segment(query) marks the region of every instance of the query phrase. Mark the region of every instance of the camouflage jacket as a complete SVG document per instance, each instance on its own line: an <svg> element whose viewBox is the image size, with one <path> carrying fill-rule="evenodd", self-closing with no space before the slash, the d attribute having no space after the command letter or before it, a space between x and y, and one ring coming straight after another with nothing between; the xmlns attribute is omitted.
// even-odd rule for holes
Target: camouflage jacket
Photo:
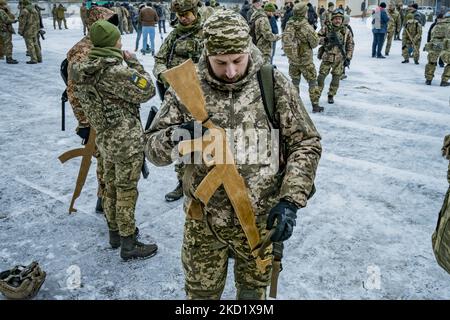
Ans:
<svg viewBox="0 0 450 320"><path fill-rule="evenodd" d="M450 17L440 20L434 27L431 34L431 41L430 41L436 49L443 49L447 51L450 51Z"/></svg>
<svg viewBox="0 0 450 320"><path fill-rule="evenodd" d="M72 64L87 60L89 52L93 46L88 36L86 36L72 47L67 54L68 66L68 74L67 94L69 102L72 107L73 112L78 122L78 127L89 127L89 123L82 109L81 105L78 100L74 94L74 89L75 85L71 78L71 72Z"/></svg>
<svg viewBox="0 0 450 320"><path fill-rule="evenodd" d="M450 135L446 135L448 136L445 136L443 145L442 150L442 154L446 159L450 160L450 139ZM449 165L447 174L447 178L449 185L450 183L450 162L449 160Z"/></svg>
<svg viewBox="0 0 450 320"><path fill-rule="evenodd" d="M405 41L409 42L420 43L422 35L422 27L420 23L415 19L410 17L412 17L411 13L407 15L405 19L407 19L405 23L402 35L402 37Z"/></svg>
<svg viewBox="0 0 450 320"><path fill-rule="evenodd" d="M155 57L155 62L153 70L153 74L157 80L159 78L160 74L168 69L179 65L190 58L192 59L194 63L197 63L201 55L203 48L203 39L201 23L199 20L193 27L182 32L180 26L171 32L164 41Z"/></svg>
<svg viewBox="0 0 450 320"><path fill-rule="evenodd" d="M82 6L80 8L80 17L84 24L85 23L86 23L88 15L88 9L86 7Z"/></svg>
<svg viewBox="0 0 450 320"><path fill-rule="evenodd" d="M0 7L0 33L7 32L5 33L10 33L14 34L15 33L14 29L12 25L15 21L15 17L7 7Z"/></svg>
<svg viewBox="0 0 450 320"><path fill-rule="evenodd" d="M283 49L291 64L302 65L308 65L313 63L313 50L318 44L319 39L312 26L308 23L306 18L297 21L295 18L291 18L288 22L282 36Z"/></svg>
<svg viewBox="0 0 450 320"><path fill-rule="evenodd" d="M139 116L140 103L146 102L155 95L155 89L150 76L144 69L137 59L130 59L126 61L126 67L120 59L113 57L86 60L73 64L70 74L70 78L75 84L74 91L90 124L97 131L97 145L100 152L108 161L114 162L123 161L136 154L143 152L143 131Z"/></svg>
<svg viewBox="0 0 450 320"><path fill-rule="evenodd" d="M214 15L215 10L210 6L203 6L201 10L200 9L202 21L206 21L213 13Z"/></svg>
<svg viewBox="0 0 450 320"><path fill-rule="evenodd" d="M396 32L400 31L401 27L400 14L395 10L387 10L387 13L390 19L389 19L387 28L387 32L390 33Z"/></svg>
<svg viewBox="0 0 450 320"><path fill-rule="evenodd" d="M57 19L61 19L59 20L65 19L65 12L68 10L63 6L58 6L56 10L56 15Z"/></svg>
<svg viewBox="0 0 450 320"><path fill-rule="evenodd" d="M261 9L255 11L252 15L250 19L250 25L254 24L255 35L256 41L256 45L263 55L272 55L272 42L279 40L279 38L277 35L273 34L268 17L265 12Z"/></svg>
<svg viewBox="0 0 450 320"><path fill-rule="evenodd" d="M354 42L352 34L346 26L342 25L339 28L332 25L324 28L318 33L319 39L319 44L324 45L324 52L322 58L323 62L336 62L343 61L345 58L352 59L354 48ZM334 31L338 39L341 44L346 55L347 56L343 57L341 50L337 44L330 43L329 38Z"/></svg>
<svg viewBox="0 0 450 320"><path fill-rule="evenodd" d="M280 198L285 198L303 208L311 191L321 152L320 135L316 130L295 89L282 73L274 69L274 86L276 101L276 121L281 129L280 135L285 151L286 166L284 175L277 174L277 168L271 167L272 161L237 161L237 168L247 185L250 200L257 216L266 217L270 209ZM235 130L232 135L235 149L239 149L239 143L248 132L257 132L255 140L261 143L260 139L270 134L271 126L264 108L260 89L257 78L257 72L263 63L260 51L253 46L247 75L236 83L226 84L213 77L208 69L205 55L202 56L197 66L200 84L205 96L206 108L213 122L222 128ZM171 138L174 130L178 125L194 119L178 99L173 89L169 89L152 125L145 135L145 152L149 160L157 166L169 165L173 160L171 155L175 146ZM212 214L213 223L217 225L239 224L223 187L220 187L212 197L206 207L206 211ZM186 207L198 186L210 170L203 164L187 164L183 180ZM278 153L271 154L270 146L265 155L278 159Z"/></svg>
<svg viewBox="0 0 450 320"><path fill-rule="evenodd" d="M40 29L40 24L39 15L33 5L29 5L22 9L20 13L19 20L19 26L18 33L24 37L36 37L38 32Z"/></svg>

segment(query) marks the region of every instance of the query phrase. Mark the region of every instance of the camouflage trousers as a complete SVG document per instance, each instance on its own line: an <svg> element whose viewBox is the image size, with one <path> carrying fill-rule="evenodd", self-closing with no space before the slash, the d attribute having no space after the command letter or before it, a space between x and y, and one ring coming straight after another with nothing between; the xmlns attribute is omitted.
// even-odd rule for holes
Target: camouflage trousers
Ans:
<svg viewBox="0 0 450 320"><path fill-rule="evenodd" d="M295 87L298 88L301 80L301 75L305 78L308 83L309 87L309 95L312 105L318 105L320 97L320 90L317 83L317 73L314 64L312 63L305 65L295 65L291 63L289 65L289 74Z"/></svg>
<svg viewBox="0 0 450 320"><path fill-rule="evenodd" d="M440 56L445 65L445 67L442 76L442 81L447 82L450 80L450 50L446 50Z"/></svg>
<svg viewBox="0 0 450 320"><path fill-rule="evenodd" d="M432 80L434 77L435 69L436 71L437 62L442 51L430 50L428 50L428 57L427 55L428 62L426 66L425 67L425 76L426 80Z"/></svg>
<svg viewBox="0 0 450 320"><path fill-rule="evenodd" d="M27 50L27 51L30 56L31 61L39 62L42 61L41 50L38 41L37 34L36 36L30 37L24 37L25 42Z"/></svg>
<svg viewBox="0 0 450 320"><path fill-rule="evenodd" d="M420 57L420 40L418 43L414 43L409 40L407 36L403 35L402 44L402 55L405 60L409 60L409 48L413 48L413 53L413 58L415 62L418 62ZM418 50L414 49L415 46L417 49Z"/></svg>
<svg viewBox="0 0 450 320"><path fill-rule="evenodd" d="M237 290L236 299L258 299L262 300L266 298L266 288L270 284L272 265L268 266L263 274L256 266L256 259L251 255L247 239L240 225L221 227L215 226L211 228L205 218L201 221L186 218L181 258L185 276L185 290L188 299L220 299L225 286L227 276L228 260L232 252L234 256L234 271L235 285ZM268 232L263 224L257 224L262 238ZM272 245L266 249L264 259L272 258Z"/></svg>
<svg viewBox="0 0 450 320"><path fill-rule="evenodd" d="M178 181L182 181L185 170L185 166L184 163L180 162L175 164L175 171L177 175L177 179Z"/></svg>
<svg viewBox="0 0 450 320"><path fill-rule="evenodd" d="M12 39L12 34L8 32L0 32L0 57L5 56L7 57L5 58L12 58L12 52L13 48Z"/></svg>
<svg viewBox="0 0 450 320"><path fill-rule="evenodd" d="M321 66L320 64L319 74L317 79L320 92L320 96L324 87L324 83L325 79L331 70L332 78L328 93L331 96L335 96L339 87L340 77L344 70L343 61L332 62L322 61Z"/></svg>
<svg viewBox="0 0 450 320"><path fill-rule="evenodd" d="M65 29L69 29L67 27L66 19L64 18L62 19L57 19L58 27L59 29L63 29L61 28L62 22L64 22L64 25Z"/></svg>
<svg viewBox="0 0 450 320"><path fill-rule="evenodd" d="M105 187L104 174L104 166L103 161L104 161L97 149L97 151L94 153L94 157L96 157L97 161L96 173L98 185L97 194L97 196L103 198L104 196Z"/></svg>
<svg viewBox="0 0 450 320"><path fill-rule="evenodd" d="M103 202L104 210L110 231L119 231L120 236L125 237L132 235L135 231L135 208L138 196L137 185L140 177L141 169L143 162L143 155L139 153L122 162L122 161L114 163L103 159L103 163L105 187Z"/></svg>
<svg viewBox="0 0 450 320"><path fill-rule="evenodd" d="M391 31L393 32L387 32L386 39L385 55L389 55L390 50L392 43L395 32L396 31Z"/></svg>

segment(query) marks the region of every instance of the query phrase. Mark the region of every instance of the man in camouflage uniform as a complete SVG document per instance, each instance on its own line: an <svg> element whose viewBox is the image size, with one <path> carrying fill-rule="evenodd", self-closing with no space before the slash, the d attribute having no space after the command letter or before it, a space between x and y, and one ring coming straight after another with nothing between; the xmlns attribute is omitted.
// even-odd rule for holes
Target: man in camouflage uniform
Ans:
<svg viewBox="0 0 450 320"><path fill-rule="evenodd" d="M392 42L394 35L398 33L399 31L399 27L401 26L400 21L400 16L398 12L396 10L394 5L389 3L387 12L390 19L389 18L387 29L387 37L385 51L385 55L389 57L389 54Z"/></svg>
<svg viewBox="0 0 450 320"><path fill-rule="evenodd" d="M64 22L64 25L65 29L68 29L65 16L65 12L68 10L61 4L60 3L56 10L56 16L59 29L61 30L61 23Z"/></svg>
<svg viewBox="0 0 450 320"><path fill-rule="evenodd" d="M424 50L428 52L428 62L425 68L425 76L427 85L431 85L431 84L439 57L442 55L442 60L446 65L444 70L442 76L441 86L449 86L450 84L448 81L450 78L450 11L443 19L439 20L433 29L431 35L431 41L426 44Z"/></svg>
<svg viewBox="0 0 450 320"><path fill-rule="evenodd" d="M413 50L413 57L415 64L419 64L420 52L420 47L422 35L422 27L420 23L414 18L414 15L411 11L405 17L405 24L403 29L402 38L402 55L404 59L401 63L409 63L409 59L410 55L409 50L411 46ZM410 11L413 9L408 8Z"/></svg>
<svg viewBox="0 0 450 320"><path fill-rule="evenodd" d="M38 34L40 27L39 15L35 8L29 0L24 0L22 4L22 9L20 13L19 20L19 28L18 33L24 38L26 45L27 51L30 57L30 61L25 62L28 64L32 64L41 63L42 59L41 50L38 41Z"/></svg>
<svg viewBox="0 0 450 320"><path fill-rule="evenodd" d="M56 4L53 4L52 10L51 13L52 11L53 23L54 28L56 31L57 15L57 8Z"/></svg>
<svg viewBox="0 0 450 320"><path fill-rule="evenodd" d="M12 53L13 47L12 40L12 36L15 32L12 24L16 22L15 16L12 14L7 4L6 0L0 0L0 42L1 50L0 54L3 58L3 55L6 56L6 63L11 64L16 64L19 62L12 58Z"/></svg>
<svg viewBox="0 0 450 320"><path fill-rule="evenodd" d="M90 28L89 36L93 46L88 55L89 59L71 65L70 78L75 84L74 93L80 103L89 123L97 133L96 144L102 156L105 174L105 195L103 201L105 214L108 222L111 247L116 248L121 247L120 255L124 261L135 258L147 258L155 255L158 247L154 244L147 245L136 241L135 208L138 195L137 186L143 162L143 131L139 116L140 103L148 101L156 93L150 76L138 61L133 53L121 50L121 45L120 31L116 26L105 20L98 20Z"/></svg>
<svg viewBox="0 0 450 320"><path fill-rule="evenodd" d="M308 22L306 18L307 6L303 3L299 3L294 6L293 12L293 16L288 22L282 36L283 47L289 61L289 74L295 87L299 89L301 74L308 81L309 89L309 94L313 109L313 112L322 112L324 108L319 106L320 91L317 84L317 74L313 60L313 50L318 44L318 37L311 25Z"/></svg>
<svg viewBox="0 0 450 320"><path fill-rule="evenodd" d="M84 145L88 142L91 127L79 101L74 94L75 84L71 78L71 71L73 63L79 63L88 59L88 55L93 46L89 37L89 35L87 35L70 49L67 54L68 66L68 72L67 95L74 114L78 122L76 132L83 140ZM97 169L96 169L98 185L97 194L98 198L96 208L96 213L103 213L102 200L105 188L103 162L100 152L97 149L94 155L97 160ZM95 22L100 19L107 20L111 18L115 13L109 9L102 7L94 7L89 10L89 14L86 21L86 27L89 28Z"/></svg>
<svg viewBox="0 0 450 320"><path fill-rule="evenodd" d="M281 39L282 35L274 34L271 27L268 17L272 16L275 11L276 11L275 6L271 3L267 3L264 7L264 9L257 9L252 15L250 19L250 25L251 31L254 43L262 53L265 64L271 64L273 48L272 49L273 43Z"/></svg>
<svg viewBox="0 0 450 320"><path fill-rule="evenodd" d="M320 66L318 78L318 84L321 94L324 87L324 83L325 79L331 70L332 78L328 93L328 103L334 103L334 97L336 94L339 87L340 78L343 72L345 67L349 66L351 60L353 55L354 47L354 43L352 34L348 28L343 23L344 14L342 9L336 9L333 13L331 24L322 29L319 33L319 42L323 47L319 51L323 50L321 56L322 62Z"/></svg>
<svg viewBox="0 0 450 320"><path fill-rule="evenodd" d="M158 82L157 83L158 88L162 100L164 100L164 94L168 87L168 85L162 77L162 72L179 65L188 59L192 59L194 63L197 63L203 49L203 44L201 18L198 12L198 0L176 0L172 2L172 11L176 12L178 21L174 29L167 37L164 41L155 57L155 63L153 73ZM179 199L183 196L182 179L184 172L182 163L177 163L175 166L178 182L176 188L165 196L166 201L175 201Z"/></svg>
<svg viewBox="0 0 450 320"><path fill-rule="evenodd" d="M324 26L329 26L331 25L332 15L334 11L335 6L334 3L330 2L328 4L328 9L322 14L323 16L322 21L323 19L323 24L321 24L323 30Z"/></svg>
<svg viewBox="0 0 450 320"><path fill-rule="evenodd" d="M271 275L271 262L264 272L257 268L255 257L251 254L247 239L223 186L217 190L207 204L203 205L192 216L189 211L190 203L198 203L193 194L209 170L204 164L186 164L186 172L183 178L186 217L182 250L182 262L185 274L185 288L188 299L219 299L223 291L227 275L228 259L232 251L235 258L235 282L238 299L264 299ZM297 209L305 206L312 189L316 170L321 153L320 137L300 99L297 90L278 70L274 68L274 86L276 121L279 125L283 147L287 150L284 175L277 175L276 170L270 169L267 164L240 163L235 166L245 182L250 200L255 213L257 230L263 238L273 226L274 218L278 222L272 241L285 241L291 236L295 222ZM270 129L269 121L263 105L262 94L256 74L263 64L261 53L251 41L248 24L240 15L228 10L214 13L204 24L205 49L197 66L200 83L205 98L206 108L212 122L222 128L232 130L242 126L234 140L234 146L239 148L237 141L243 137L243 130L261 130L267 133ZM145 152L150 161L159 166L168 165L173 161L171 154L179 139L178 133L193 125L193 118L181 103L173 89L169 89L160 110L145 137ZM264 259L271 259L271 244L264 253ZM200 132L201 125L196 123Z"/></svg>
<svg viewBox="0 0 450 320"><path fill-rule="evenodd" d="M86 35L86 31L88 30L87 23L88 14L88 10L85 2L83 2L80 8L80 16L83 26L83 34Z"/></svg>

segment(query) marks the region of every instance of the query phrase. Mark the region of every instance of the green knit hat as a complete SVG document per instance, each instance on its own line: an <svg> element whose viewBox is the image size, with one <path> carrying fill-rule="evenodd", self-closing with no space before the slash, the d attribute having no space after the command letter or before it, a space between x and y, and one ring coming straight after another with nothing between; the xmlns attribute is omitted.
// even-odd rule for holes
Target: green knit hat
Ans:
<svg viewBox="0 0 450 320"><path fill-rule="evenodd" d="M275 12L276 10L276 8L274 4L269 2L268 4L267 2L264 6L264 11L271 12Z"/></svg>
<svg viewBox="0 0 450 320"><path fill-rule="evenodd" d="M251 38L249 33L250 29L247 23L240 14L234 12L229 10L220 10L222 11L217 11L210 17L206 21L203 26L203 33L205 41L205 47L208 55L236 54L241 53L249 53Z"/></svg>
<svg viewBox="0 0 450 320"><path fill-rule="evenodd" d="M114 47L121 35L119 30L116 26L105 20L97 20L91 27L89 33L90 39L94 47Z"/></svg>

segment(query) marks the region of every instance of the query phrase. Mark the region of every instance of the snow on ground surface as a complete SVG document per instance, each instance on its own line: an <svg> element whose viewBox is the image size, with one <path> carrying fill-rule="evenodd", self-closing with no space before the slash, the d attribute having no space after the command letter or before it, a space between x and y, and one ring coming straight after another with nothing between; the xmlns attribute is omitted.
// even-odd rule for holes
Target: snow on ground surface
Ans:
<svg viewBox="0 0 450 320"><path fill-rule="evenodd" d="M346 80L342 82L333 106L326 104L326 89L320 102L326 108L324 113L311 116L323 138L323 153L316 179L317 192L306 208L299 211L299 219L293 237L287 242L279 284L279 299L450 299L450 277L436 264L431 247L431 237L447 185L446 177L447 163L439 154L444 135L449 133L450 114L449 89L438 86L443 68L438 68L432 87L423 85L426 54L421 52L420 65L401 64L401 42L393 42L391 56L384 60L370 58L372 33L360 19L352 19L356 42L355 54ZM177 184L173 166L158 168L150 165L150 178L139 182L140 196L137 207L137 223L145 240L158 242L159 253L146 261L122 262L118 252L108 247L107 228L103 217L94 213L96 198L96 178L92 167L82 194L75 205L80 211L69 217L68 208L79 166L79 160L70 161L63 166L57 159L58 155L80 145L80 139L73 133L77 123L67 105L66 132L60 130L60 94L65 89L59 73L59 66L69 48L82 37L81 27L77 17L68 18L69 30L52 30L51 20L46 20L47 32L43 47L43 64L27 65L23 38L14 35L14 57L20 61L19 65L0 63L0 270L37 260L49 275L37 298L42 299L184 299L184 278L180 258L184 216L182 202L166 203L163 196ZM227 284L222 298L234 299L235 293L231 260ZM287 75L288 65L278 43L274 64ZM142 118L146 117L151 105L160 106L159 98L155 97L142 106ZM307 108L311 110L306 84L302 79L301 96ZM124 35L124 49L134 50L134 35ZM149 72L153 66L153 57L137 55ZM81 275L81 286L76 286L77 274ZM161 42L157 32L156 41L158 48Z"/></svg>

